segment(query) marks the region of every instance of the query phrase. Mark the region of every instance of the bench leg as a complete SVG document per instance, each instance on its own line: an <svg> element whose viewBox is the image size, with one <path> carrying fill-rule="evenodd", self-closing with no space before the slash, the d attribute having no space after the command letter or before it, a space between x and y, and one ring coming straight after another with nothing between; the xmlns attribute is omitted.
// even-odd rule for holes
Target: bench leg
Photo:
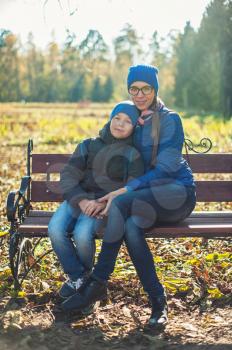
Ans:
<svg viewBox="0 0 232 350"><path fill-rule="evenodd" d="M30 269L29 258L30 254L31 256L32 250L32 244L30 240L26 238L22 237L21 237L16 233L11 236L10 241L9 255L10 261L10 266L11 270L14 280L14 286L15 290L20 290L23 281L28 272L29 267Z"/></svg>
<svg viewBox="0 0 232 350"><path fill-rule="evenodd" d="M48 249L42 254L36 257L35 251L37 247L40 243L42 238L38 239L34 237L29 239L20 235L16 232L17 233L12 234L10 238L10 246L9 250L10 264L11 271L14 279L14 290L21 290L22 283L27 276L33 269L34 267L38 266L39 262L47 255L53 252L53 249Z"/></svg>

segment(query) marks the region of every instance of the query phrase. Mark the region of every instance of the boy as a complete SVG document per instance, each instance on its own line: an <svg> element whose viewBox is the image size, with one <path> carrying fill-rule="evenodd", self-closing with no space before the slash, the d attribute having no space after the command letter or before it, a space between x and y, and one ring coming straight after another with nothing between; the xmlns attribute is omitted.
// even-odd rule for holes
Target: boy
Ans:
<svg viewBox="0 0 232 350"><path fill-rule="evenodd" d="M99 133L99 137L87 139L79 144L65 167L61 173L61 186L65 200L56 211L49 224L48 231L52 244L54 250L68 278L59 291L59 295L63 298L67 298L74 294L83 282L83 278L90 272L93 266L95 251L95 239L96 234L104 225L104 219L100 218L100 213L105 207L105 203L100 203L96 200L108 193L124 186L129 179L135 178L143 174L144 170L143 160L137 150L133 146L133 133L139 116L139 112L133 103L129 101L125 101L116 105L111 113L110 120ZM70 228L72 224L72 239L69 234Z"/></svg>

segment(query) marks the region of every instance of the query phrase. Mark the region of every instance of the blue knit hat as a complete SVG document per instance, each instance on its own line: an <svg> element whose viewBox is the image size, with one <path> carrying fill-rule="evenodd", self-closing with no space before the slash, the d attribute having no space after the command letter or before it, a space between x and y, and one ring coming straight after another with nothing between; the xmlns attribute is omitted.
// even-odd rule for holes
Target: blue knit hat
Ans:
<svg viewBox="0 0 232 350"><path fill-rule="evenodd" d="M119 113L124 113L128 115L132 122L133 126L135 126L139 117L140 113L136 107L133 102L128 100L129 101L123 101L117 104L113 109L110 116L110 120L111 120Z"/></svg>
<svg viewBox="0 0 232 350"><path fill-rule="evenodd" d="M129 68L127 82L128 90L129 88L133 82L138 81L142 81L147 83L155 89L156 95L158 94L159 83L158 82L158 70L155 66L149 65L135 65L137 66L132 66Z"/></svg>

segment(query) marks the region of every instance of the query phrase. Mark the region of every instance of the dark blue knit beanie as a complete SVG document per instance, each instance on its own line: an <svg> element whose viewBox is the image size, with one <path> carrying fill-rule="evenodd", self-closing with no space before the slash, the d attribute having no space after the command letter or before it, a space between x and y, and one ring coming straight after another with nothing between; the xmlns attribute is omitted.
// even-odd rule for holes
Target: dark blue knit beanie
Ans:
<svg viewBox="0 0 232 350"><path fill-rule="evenodd" d="M133 126L135 126L139 117L140 113L136 107L133 102L128 100L129 101L123 101L117 104L113 109L110 116L110 120L112 120L114 116L115 116L119 113L124 113L128 115L132 122Z"/></svg>
<svg viewBox="0 0 232 350"><path fill-rule="evenodd" d="M132 66L129 68L127 82L128 90L129 88L133 82L138 81L142 81L147 83L155 89L156 95L158 94L159 83L158 82L158 70L155 66L149 65L135 65L137 66Z"/></svg>

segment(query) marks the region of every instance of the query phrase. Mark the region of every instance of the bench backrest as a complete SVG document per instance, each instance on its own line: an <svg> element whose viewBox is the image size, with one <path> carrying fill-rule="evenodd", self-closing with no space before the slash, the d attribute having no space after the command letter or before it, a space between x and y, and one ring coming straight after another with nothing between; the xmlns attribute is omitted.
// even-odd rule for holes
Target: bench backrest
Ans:
<svg viewBox="0 0 232 350"><path fill-rule="evenodd" d="M232 154L190 154L192 155L184 156L188 161L194 174L230 174L229 180L206 180L196 181L197 202L228 202L232 201ZM51 181L52 174L58 174L67 162L71 154L32 154L31 170L32 180L30 197L32 202L58 202L63 200L59 186L59 181ZM33 174L44 174L44 180L36 181L38 180L33 180Z"/></svg>

